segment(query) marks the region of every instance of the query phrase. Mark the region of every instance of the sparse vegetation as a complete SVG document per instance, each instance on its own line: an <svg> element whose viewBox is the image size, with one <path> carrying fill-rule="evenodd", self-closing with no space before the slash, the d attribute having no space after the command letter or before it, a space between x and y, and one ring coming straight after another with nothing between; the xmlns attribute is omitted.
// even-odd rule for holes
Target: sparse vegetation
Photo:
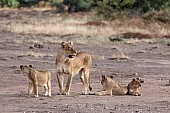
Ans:
<svg viewBox="0 0 170 113"><path fill-rule="evenodd" d="M170 43L170 39L162 38L154 38L156 39L152 39L150 43L153 44L169 44Z"/></svg>
<svg viewBox="0 0 170 113"><path fill-rule="evenodd" d="M30 51L25 55L38 58L40 57L44 57L42 56L46 55L38 52Z"/></svg>
<svg viewBox="0 0 170 113"><path fill-rule="evenodd" d="M110 60L114 60L123 61L121 60L125 61L123 60L129 60L129 56L127 55L125 55L125 54L120 48L116 47L112 48L114 49L114 53L113 53L111 58L110 59Z"/></svg>

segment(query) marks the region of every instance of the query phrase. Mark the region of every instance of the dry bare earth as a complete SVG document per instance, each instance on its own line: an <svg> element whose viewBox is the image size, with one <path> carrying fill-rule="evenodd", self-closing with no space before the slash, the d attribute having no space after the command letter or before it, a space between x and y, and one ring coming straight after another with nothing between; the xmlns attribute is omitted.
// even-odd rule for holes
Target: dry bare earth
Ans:
<svg viewBox="0 0 170 113"><path fill-rule="evenodd" d="M81 95L82 84L80 81L79 76L74 76L70 96L57 95L58 90L56 77L55 74L55 66L54 64L56 55L59 50L60 46L59 42L63 40L62 37L38 35L30 34L22 35L14 33L8 32L4 26L6 26L6 22L11 22L10 18L4 16L0 18L0 27L0 73L1 71L0 78L0 112L12 113L17 112L26 112L28 113L33 112L48 113L46 112L59 113L75 112L86 113L84 112L93 113L98 113L102 112L109 113L130 113L134 112L147 113L168 113L170 110L170 86L167 85L170 78L170 62L169 64L170 56L170 48L167 44L163 43L151 44L146 41L140 41L130 44L124 42L120 43L104 42L95 44L89 43L84 44L76 43L75 46L77 50L87 51L93 55L94 59L91 74L91 82L93 89L92 93L101 90L100 78L102 74L107 75L113 75L116 81L121 84L126 84L134 77L139 77L145 80L145 82L142 86L141 90L142 96L116 96L112 97L108 96ZM36 68L41 69L48 69L52 74L52 97L45 97L41 96L43 92L43 88L40 88L40 97L38 98L28 97L27 94L27 77L23 76L19 69L19 64L33 64ZM128 60L119 61L114 59L113 56L117 56L116 52L122 53L128 56ZM35 42L43 45L43 48L38 48L34 47ZM49 40L53 39L54 43L49 42ZM133 75L133 73L139 73L139 75ZM68 40L74 40L74 38Z"/></svg>

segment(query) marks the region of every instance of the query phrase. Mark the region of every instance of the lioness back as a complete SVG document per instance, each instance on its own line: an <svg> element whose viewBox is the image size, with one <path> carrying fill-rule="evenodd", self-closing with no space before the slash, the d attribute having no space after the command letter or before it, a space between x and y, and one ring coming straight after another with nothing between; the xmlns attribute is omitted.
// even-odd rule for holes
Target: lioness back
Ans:
<svg viewBox="0 0 170 113"><path fill-rule="evenodd" d="M90 54L86 52L78 52L75 58L77 58L77 61L84 63L82 64L85 65L91 66L92 62L92 58Z"/></svg>

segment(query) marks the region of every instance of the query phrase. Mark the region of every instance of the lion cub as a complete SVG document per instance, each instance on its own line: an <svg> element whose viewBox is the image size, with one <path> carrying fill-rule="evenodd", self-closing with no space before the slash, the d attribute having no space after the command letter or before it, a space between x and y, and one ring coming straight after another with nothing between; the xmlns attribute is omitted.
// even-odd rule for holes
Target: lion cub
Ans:
<svg viewBox="0 0 170 113"><path fill-rule="evenodd" d="M141 96L141 92L140 94L139 89L141 87L141 83L144 83L144 80L137 78L133 78L131 82L129 83L127 87L128 89L128 93L126 94L137 96Z"/></svg>
<svg viewBox="0 0 170 113"><path fill-rule="evenodd" d="M28 94L31 95L34 90L34 96L37 97L38 97L38 86L42 86L40 87L44 86L45 92L44 96L51 96L51 73L49 71L45 70L37 70L32 68L32 65L26 66L20 65L20 68L24 75L27 75L29 80L28 90Z"/></svg>
<svg viewBox="0 0 170 113"><path fill-rule="evenodd" d="M127 85L129 86L125 86L117 84L112 78L114 77L112 76L106 76L102 75L102 78L101 83L103 87L103 90L96 93L96 95L112 95L110 96L115 95L125 95L127 94L137 96L141 96L140 92L139 91L139 87L141 86L140 82L141 83L145 82L138 78L131 79L133 80Z"/></svg>

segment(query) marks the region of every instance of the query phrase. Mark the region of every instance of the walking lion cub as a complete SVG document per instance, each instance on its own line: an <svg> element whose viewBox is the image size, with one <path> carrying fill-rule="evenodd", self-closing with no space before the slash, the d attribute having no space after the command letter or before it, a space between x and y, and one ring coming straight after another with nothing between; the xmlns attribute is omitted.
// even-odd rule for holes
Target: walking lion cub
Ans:
<svg viewBox="0 0 170 113"><path fill-rule="evenodd" d="M38 97L38 86L42 87L44 86L45 93L44 96L51 96L51 73L49 71L45 70L37 70L32 68L32 65L27 66L21 65L20 64L20 68L24 75L27 75L29 80L28 91L28 93L30 96L33 92L34 90L34 96L37 97Z"/></svg>
<svg viewBox="0 0 170 113"><path fill-rule="evenodd" d="M81 81L83 84L83 94L87 94L88 86L90 91L92 90L92 89L89 83L90 81L90 70L92 63L92 58L90 54L86 52L78 52L74 49L73 44L71 41L70 43L62 42L61 44L61 49L58 53L56 57L56 63L55 61L56 67L56 71L59 87L59 94L68 95L69 95L71 85L73 76L77 74L81 75L80 76ZM63 84L64 78L63 74L66 74L68 78L67 79L65 91L63 88Z"/></svg>
<svg viewBox="0 0 170 113"><path fill-rule="evenodd" d="M106 76L102 75L102 78L101 83L103 87L103 90L95 93L97 94L95 95L112 95L110 96L115 95L124 95L129 94L127 95L141 96L141 92L140 94L139 89L141 87L141 83L145 82L144 81L138 78L133 78L131 82L127 85L129 86L125 86L117 84L113 79L113 76Z"/></svg>

